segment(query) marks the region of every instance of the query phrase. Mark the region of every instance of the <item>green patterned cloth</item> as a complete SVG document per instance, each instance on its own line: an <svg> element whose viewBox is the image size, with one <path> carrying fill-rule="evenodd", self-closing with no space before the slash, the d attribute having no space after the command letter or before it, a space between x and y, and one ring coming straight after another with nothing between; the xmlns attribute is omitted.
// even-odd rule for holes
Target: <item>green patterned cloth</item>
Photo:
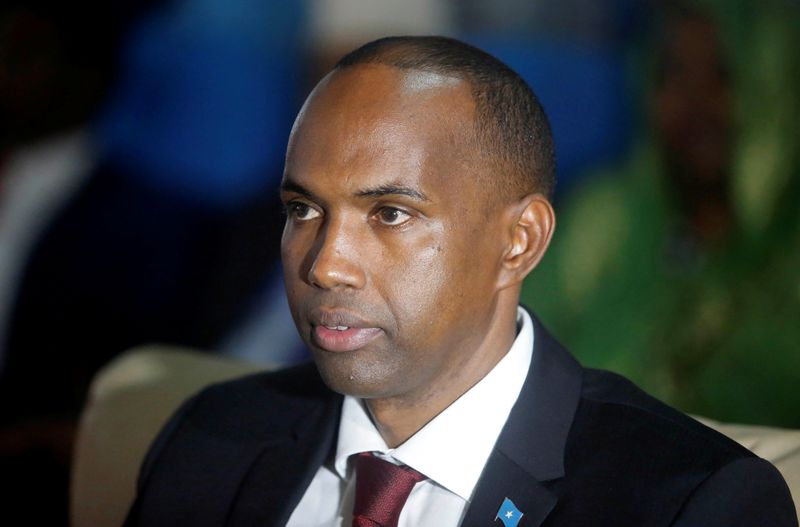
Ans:
<svg viewBox="0 0 800 527"><path fill-rule="evenodd" d="M729 51L736 57L733 64L737 141L732 167L733 198L738 227L726 244L713 250L702 248L684 235L654 142L644 139L628 161L586 178L587 183L557 207L558 227L549 253L523 286L522 302L533 308L558 337L587 365L621 372L656 395L686 411L722 420L800 427L800 182L800 14L787 2L775 2L773 10L739 8L722 21Z"/></svg>

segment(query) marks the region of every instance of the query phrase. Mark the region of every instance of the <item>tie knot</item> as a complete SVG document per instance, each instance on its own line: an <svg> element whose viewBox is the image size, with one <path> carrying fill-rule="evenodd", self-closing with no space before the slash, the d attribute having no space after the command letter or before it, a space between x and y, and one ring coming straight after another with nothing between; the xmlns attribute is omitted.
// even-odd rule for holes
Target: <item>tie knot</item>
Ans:
<svg viewBox="0 0 800 527"><path fill-rule="evenodd" d="M400 513L409 495L415 484L426 479L424 475L407 466L400 466L376 457L370 453L362 452L355 457L356 482L356 490L353 514L353 527L396 527Z"/></svg>

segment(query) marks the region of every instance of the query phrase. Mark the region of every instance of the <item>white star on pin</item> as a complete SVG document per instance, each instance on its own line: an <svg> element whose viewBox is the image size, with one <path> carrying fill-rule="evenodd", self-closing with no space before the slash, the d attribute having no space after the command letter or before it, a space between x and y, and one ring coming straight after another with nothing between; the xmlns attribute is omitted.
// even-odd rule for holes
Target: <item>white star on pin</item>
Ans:
<svg viewBox="0 0 800 527"><path fill-rule="evenodd" d="M514 512L510 510L506 512L505 515L506 518L512 518L514 513L512 513Z"/></svg>

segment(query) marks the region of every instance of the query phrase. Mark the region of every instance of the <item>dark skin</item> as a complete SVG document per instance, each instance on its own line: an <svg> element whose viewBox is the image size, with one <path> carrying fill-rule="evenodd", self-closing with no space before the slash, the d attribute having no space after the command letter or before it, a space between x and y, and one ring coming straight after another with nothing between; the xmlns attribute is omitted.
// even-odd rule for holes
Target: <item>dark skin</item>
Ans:
<svg viewBox="0 0 800 527"><path fill-rule="evenodd" d="M299 115L290 138L281 195L288 214L282 242L282 254L288 298L296 326L312 352L323 379L334 391L364 398L377 427L390 448L401 444L487 374L509 349L516 335L516 309L522 280L538 262L547 247L555 225L553 210L546 198L534 192L521 198L487 195L490 162L480 158L470 146L474 106L469 84L456 78L380 65L358 65L329 74L313 91Z"/></svg>

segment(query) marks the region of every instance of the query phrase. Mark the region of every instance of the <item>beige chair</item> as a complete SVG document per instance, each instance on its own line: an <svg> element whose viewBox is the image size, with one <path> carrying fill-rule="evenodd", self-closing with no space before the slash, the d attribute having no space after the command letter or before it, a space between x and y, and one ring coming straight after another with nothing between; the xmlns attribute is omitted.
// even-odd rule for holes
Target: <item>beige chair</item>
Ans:
<svg viewBox="0 0 800 527"><path fill-rule="evenodd" d="M157 346L149 346L131 350L111 362L95 377L80 421L74 454L71 481L71 524L75 527L113 527L121 525L135 493L135 484L141 461L158 431L183 400L208 384L253 372L265 368L227 358L195 351Z"/></svg>
<svg viewBox="0 0 800 527"><path fill-rule="evenodd" d="M205 385L265 368L195 351L151 346L132 350L113 361L96 376L80 423L74 458L71 495L71 515L73 527L100 527L120 525L134 497L136 479L141 461L158 430L182 401ZM760 456L773 462L784 476L796 501L800 498L800 431L745 425L724 424L700 418L703 422L739 442Z"/></svg>

